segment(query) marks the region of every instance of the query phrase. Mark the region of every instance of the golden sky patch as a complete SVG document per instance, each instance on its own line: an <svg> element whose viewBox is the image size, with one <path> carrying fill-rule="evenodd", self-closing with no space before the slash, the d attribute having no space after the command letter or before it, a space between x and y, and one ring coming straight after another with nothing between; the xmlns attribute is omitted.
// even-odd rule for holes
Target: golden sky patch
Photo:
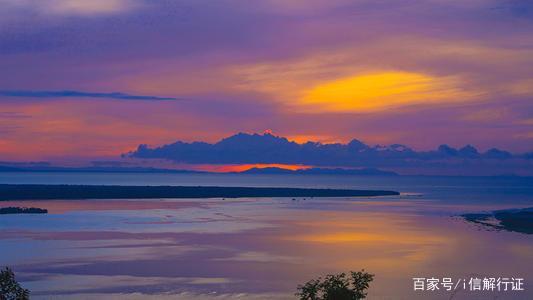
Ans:
<svg viewBox="0 0 533 300"><path fill-rule="evenodd" d="M424 74L399 71L384 72L365 74L326 82L318 85L305 92L298 104L306 110L305 106L313 109L318 107L323 111L342 112L373 111L398 106L413 104L455 101L468 97L467 93L460 89L458 80L453 77L434 77Z"/></svg>
<svg viewBox="0 0 533 300"><path fill-rule="evenodd" d="M471 41L457 40L445 41L414 36L403 36L392 38L375 40L367 44L337 48L333 47L327 51L316 51L303 56L231 66L225 70L225 87L235 92L257 93L267 99L276 103L286 112L320 113L325 112L377 112L385 109L412 105L457 104L466 102L490 100L497 94L505 94L522 95L530 93L530 82L524 79L529 77L529 69L522 67L530 64L531 50L497 47L491 47ZM433 62L429 67L426 62ZM486 70L498 70L494 72Z"/></svg>

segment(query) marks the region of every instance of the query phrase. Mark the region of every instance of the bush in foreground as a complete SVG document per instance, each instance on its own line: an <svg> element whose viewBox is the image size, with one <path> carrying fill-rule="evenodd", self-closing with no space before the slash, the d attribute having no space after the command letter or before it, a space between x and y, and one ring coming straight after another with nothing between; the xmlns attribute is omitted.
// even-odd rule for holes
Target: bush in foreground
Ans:
<svg viewBox="0 0 533 300"><path fill-rule="evenodd" d="M300 300L357 300L366 298L367 293L366 291L369 287L370 282L373 281L374 275L362 270L358 272L351 272L349 277L346 273L342 273L334 275L327 275L324 279L320 278L309 281L303 285L298 285L296 296L298 296Z"/></svg>
<svg viewBox="0 0 533 300"><path fill-rule="evenodd" d="M0 300L25 300L29 299L29 290L22 288L19 284L15 279L15 276L13 272L10 268L6 267L6 268L0 271Z"/></svg>

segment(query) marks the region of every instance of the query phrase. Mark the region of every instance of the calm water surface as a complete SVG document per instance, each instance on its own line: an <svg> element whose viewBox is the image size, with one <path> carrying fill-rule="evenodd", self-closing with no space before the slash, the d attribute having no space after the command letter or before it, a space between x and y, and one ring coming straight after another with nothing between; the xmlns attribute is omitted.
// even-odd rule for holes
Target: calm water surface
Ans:
<svg viewBox="0 0 533 300"><path fill-rule="evenodd" d="M266 186L390 189L402 192L402 196L370 198L302 198L218 199L106 200L5 202L1 206L33 206L49 209L48 215L0 215L0 265L12 266L23 285L31 290L34 299L291 299L297 284L327 273L364 269L376 274L368 299L533 299L533 236L513 232L491 231L465 222L456 216L461 213L533 206L533 180L529 178L402 177L272 176L149 174L45 173L1 173L0 183L34 183L174 185ZM525 291L492 293L482 292L413 292L413 277L459 278L482 277L520 277L525 279Z"/></svg>

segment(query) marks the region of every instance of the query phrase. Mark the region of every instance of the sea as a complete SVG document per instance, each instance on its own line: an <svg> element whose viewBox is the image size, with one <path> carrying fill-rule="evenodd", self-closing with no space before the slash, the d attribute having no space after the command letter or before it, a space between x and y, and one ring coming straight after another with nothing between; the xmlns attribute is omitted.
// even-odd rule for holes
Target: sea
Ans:
<svg viewBox="0 0 533 300"><path fill-rule="evenodd" d="M159 185L330 188L392 190L401 192L399 196L374 197L304 198L118 199L82 200L2 201L0 207L17 206L46 208L49 214L0 215L0 267L8 266L14 270L18 281L31 291L31 299L294 299L299 284L330 274L364 270L375 275L368 291L368 299L533 299L533 235L501 230L465 221L460 215L467 213L485 213L497 210L533 207L533 177L376 176L199 174L145 173L1 172L0 184Z"/></svg>

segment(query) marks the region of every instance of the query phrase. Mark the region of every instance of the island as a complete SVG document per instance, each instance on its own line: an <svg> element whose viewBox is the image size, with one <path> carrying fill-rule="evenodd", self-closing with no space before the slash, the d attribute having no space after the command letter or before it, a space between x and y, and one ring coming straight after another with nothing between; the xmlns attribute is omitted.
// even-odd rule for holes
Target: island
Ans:
<svg viewBox="0 0 533 300"><path fill-rule="evenodd" d="M479 224L485 227L496 230L503 230L523 233L528 234L533 234L533 207L528 208L518 209L499 210L488 213L481 213L465 214L461 216L468 222Z"/></svg>
<svg viewBox="0 0 533 300"><path fill-rule="evenodd" d="M3 214L44 214L48 213L48 210L46 209L30 207L2 207L4 208L0 208L0 215Z"/></svg>
<svg viewBox="0 0 533 300"><path fill-rule="evenodd" d="M0 200L33 200L102 199L142 199L165 198L240 198L263 197L367 197L400 195L397 191L375 190L328 189L295 188L273 187L231 187L209 186L130 186L108 185L59 185L37 184L0 184Z"/></svg>

